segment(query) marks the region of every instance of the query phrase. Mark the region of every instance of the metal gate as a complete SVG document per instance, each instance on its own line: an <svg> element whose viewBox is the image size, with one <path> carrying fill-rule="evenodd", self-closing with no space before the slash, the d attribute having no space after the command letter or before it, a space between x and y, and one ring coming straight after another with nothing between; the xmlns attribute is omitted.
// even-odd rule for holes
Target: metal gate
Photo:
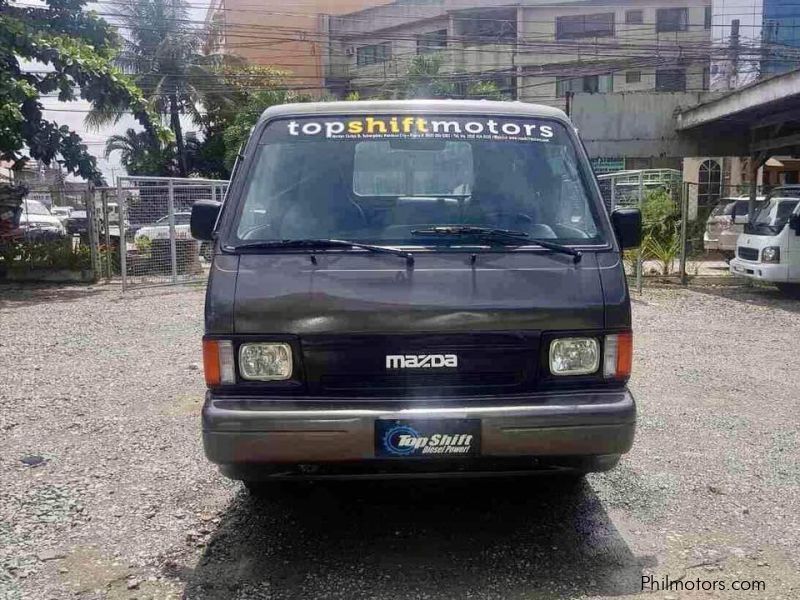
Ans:
<svg viewBox="0 0 800 600"><path fill-rule="evenodd" d="M120 268L123 290L148 286L185 284L205 281L208 271L211 246L191 238L189 221L192 205L199 200L211 200L222 201L227 190L228 181L201 179L127 176L118 178L117 185L118 218L120 237Z"/></svg>

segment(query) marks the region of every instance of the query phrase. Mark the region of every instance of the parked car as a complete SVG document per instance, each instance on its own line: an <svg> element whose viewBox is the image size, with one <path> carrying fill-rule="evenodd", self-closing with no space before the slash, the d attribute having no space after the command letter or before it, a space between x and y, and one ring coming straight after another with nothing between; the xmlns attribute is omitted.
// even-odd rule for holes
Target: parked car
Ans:
<svg viewBox="0 0 800 600"><path fill-rule="evenodd" d="M84 235L88 234L88 220L87 211L83 210L72 210L66 224L66 228L69 235Z"/></svg>
<svg viewBox="0 0 800 600"><path fill-rule="evenodd" d="M52 215L58 218L62 224L66 226L66 224L70 216L71 210L72 212L72 207L66 206L53 206L50 210Z"/></svg>
<svg viewBox="0 0 800 600"><path fill-rule="evenodd" d="M142 240L144 238L151 240L170 240L170 234L169 215L165 215L157 220L154 225L140 227L136 232L134 236L134 241ZM191 239L190 224L191 212L179 212L174 214L175 230L175 235L176 239Z"/></svg>
<svg viewBox="0 0 800 600"><path fill-rule="evenodd" d="M58 238L66 236L66 231L59 218L51 214L50 210L43 204L39 201L30 199L24 199L22 205L22 213L20 219L19 225L26 239Z"/></svg>
<svg viewBox="0 0 800 600"><path fill-rule="evenodd" d="M561 110L532 104L479 101L391 101L293 104L269 108L257 123L224 203L200 201L193 205L191 228L195 238L215 243L205 306L204 364L207 387L202 429L206 456L228 477L243 480L254 494L264 490L263 483L287 477L426 475L549 470L581 474L612 469L633 444L637 409L627 385L632 361L631 310L621 251L640 245L641 216L637 208L619 208L609 215L593 180L591 166L573 124Z"/></svg>
<svg viewBox="0 0 800 600"><path fill-rule="evenodd" d="M748 220L749 197L739 197L737 198L726 198L721 200L709 215L704 236L704 250L709 251L717 251L729 260L735 256L737 238L743 231L744 225ZM759 196L757 200L759 209L763 205L764 196Z"/></svg>
<svg viewBox="0 0 800 600"><path fill-rule="evenodd" d="M773 190L765 204L761 207L752 224L747 224L738 239L736 257L730 263L730 271L732 275L773 283L782 291L791 296L800 297L800 186L783 186Z"/></svg>

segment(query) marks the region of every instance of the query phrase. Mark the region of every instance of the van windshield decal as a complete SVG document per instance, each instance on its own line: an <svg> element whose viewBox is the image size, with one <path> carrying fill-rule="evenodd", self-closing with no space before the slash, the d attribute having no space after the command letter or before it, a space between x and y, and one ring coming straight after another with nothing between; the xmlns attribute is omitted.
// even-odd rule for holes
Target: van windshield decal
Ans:
<svg viewBox="0 0 800 600"><path fill-rule="evenodd" d="M419 236L413 232L441 227L466 227L518 231L531 240L548 240L561 245L604 245L606 240L599 216L603 205L590 191L591 172L581 159L566 125L556 120L494 116L442 115L358 115L316 116L276 119L262 129L247 171L243 198L239 199L230 246L282 240L331 239L394 247L456 247L492 245L476 236Z"/></svg>
<svg viewBox="0 0 800 600"><path fill-rule="evenodd" d="M431 118L424 116L407 116L370 116L344 119L308 120L301 121L293 120L286 122L287 133L290 137L337 139L349 140L410 138L420 139L476 140L480 139L495 140L550 142L555 134L553 125L528 120L518 121L499 118L450 117L444 118Z"/></svg>

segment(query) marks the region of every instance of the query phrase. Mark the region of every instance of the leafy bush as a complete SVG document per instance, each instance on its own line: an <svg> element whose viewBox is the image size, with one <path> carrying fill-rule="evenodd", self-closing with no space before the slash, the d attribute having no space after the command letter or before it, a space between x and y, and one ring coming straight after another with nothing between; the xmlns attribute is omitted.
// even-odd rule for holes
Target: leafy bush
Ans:
<svg viewBox="0 0 800 600"><path fill-rule="evenodd" d="M662 275L666 276L670 275L673 263L680 254L680 237L677 232L668 239L662 240L653 236L646 236L643 241L642 248L643 256L648 259L656 260L660 263L662 271Z"/></svg>
<svg viewBox="0 0 800 600"><path fill-rule="evenodd" d="M136 249L139 254L143 256L150 256L152 249L152 240L148 237L143 235L140 237L135 239L135 243Z"/></svg>
<svg viewBox="0 0 800 600"><path fill-rule="evenodd" d="M680 214L678 206L667 190L662 189L648 191L642 203L643 230L642 253L644 260L656 260L661 264L662 276L670 275L674 261L680 254Z"/></svg>
<svg viewBox="0 0 800 600"><path fill-rule="evenodd" d="M661 241L665 241L671 238L673 232L680 223L680 214L676 203L666 189L650 190L646 195L642 203L643 235L656 237Z"/></svg>
<svg viewBox="0 0 800 600"><path fill-rule="evenodd" d="M5 270L12 271L41 270L45 269L54 270L67 270L78 271L91 269L91 256L90 249L82 244L74 248L72 238L60 240L30 240L7 242L3 244L0 250L0 263Z"/></svg>

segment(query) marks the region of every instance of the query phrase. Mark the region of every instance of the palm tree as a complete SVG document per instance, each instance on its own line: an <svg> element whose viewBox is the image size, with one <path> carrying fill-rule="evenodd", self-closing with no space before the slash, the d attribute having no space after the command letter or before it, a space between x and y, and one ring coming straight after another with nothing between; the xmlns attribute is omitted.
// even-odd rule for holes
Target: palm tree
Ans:
<svg viewBox="0 0 800 600"><path fill-rule="evenodd" d="M114 151L120 151L120 162L130 175L143 175L162 176L172 174L171 148L163 149L150 133L144 132L136 132L133 128L128 128L124 135L116 134L107 139L105 147L105 157L109 158Z"/></svg>
<svg viewBox="0 0 800 600"><path fill-rule="evenodd" d="M167 119L174 135L180 176L186 176L188 171L185 144L180 115L190 115L199 126L203 124L202 106L204 99L212 95L216 103L234 100L226 97L224 81L219 68L236 60L232 56L221 54L203 54L204 36L202 30L189 26L187 6L183 0L122 0L115 14L123 39L123 48L116 62L125 71L133 75L137 84L156 110ZM118 120L120 113L101 113L95 110L87 119L90 124L100 125L112 120Z"/></svg>

